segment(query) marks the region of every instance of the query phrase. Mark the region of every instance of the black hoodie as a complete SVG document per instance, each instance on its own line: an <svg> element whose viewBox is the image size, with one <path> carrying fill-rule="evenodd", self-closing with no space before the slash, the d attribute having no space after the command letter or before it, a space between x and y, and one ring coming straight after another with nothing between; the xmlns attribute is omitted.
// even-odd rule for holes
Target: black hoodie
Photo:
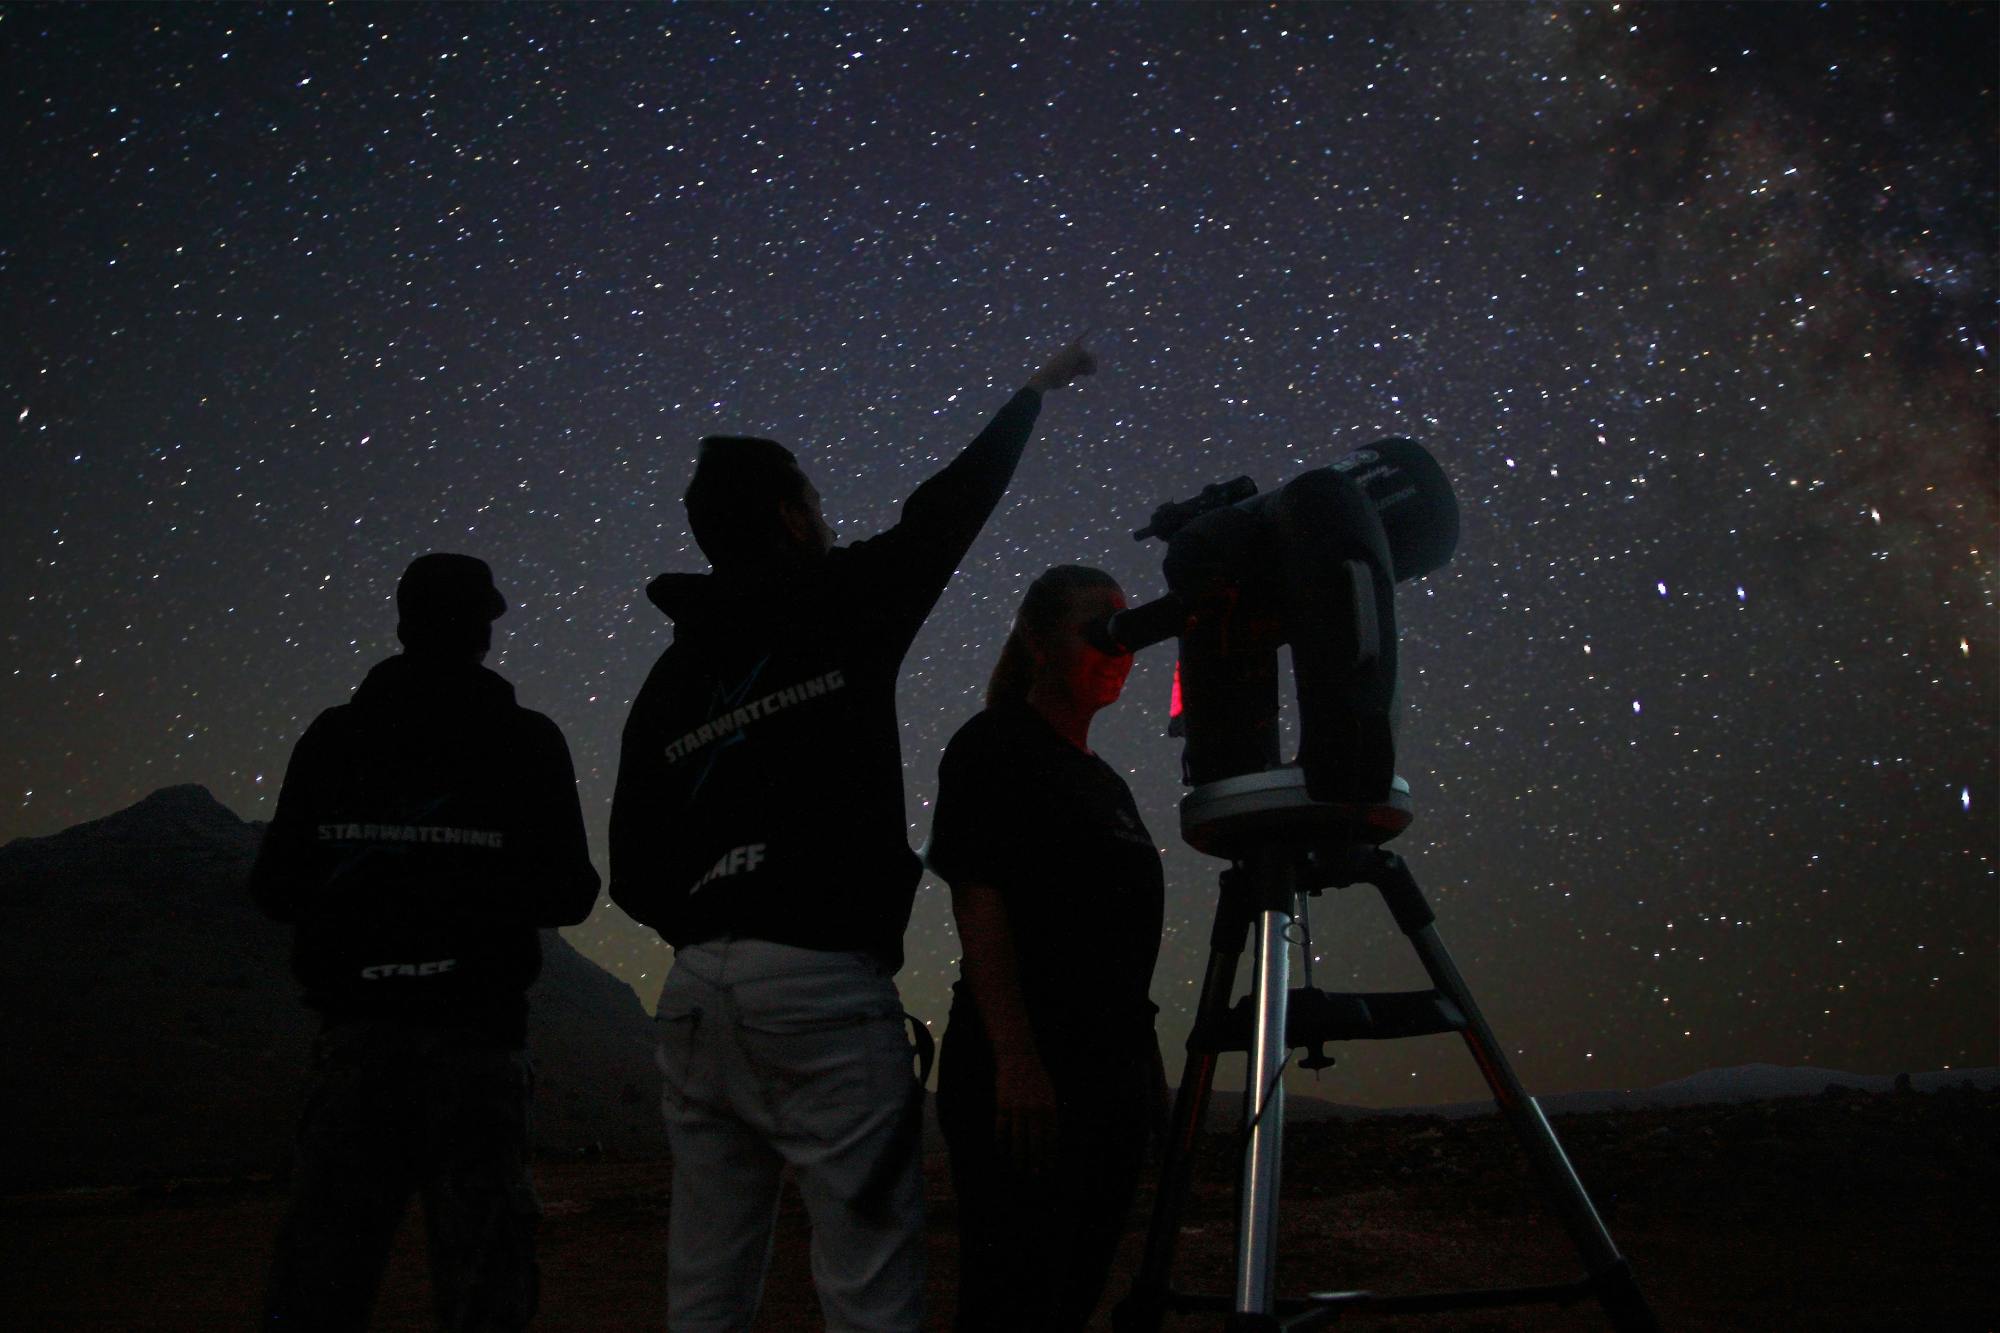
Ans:
<svg viewBox="0 0 2000 1333"><path fill-rule="evenodd" d="M525 991L541 967L538 927L576 923L589 914L601 882L590 862L569 752L560 731L546 716L518 706L511 684L477 664L402 655L377 664L347 704L323 711L298 742L251 878L253 897L269 916L295 924L294 967L310 1003L331 1019L363 1017L481 1027L517 1045L525 1032Z"/></svg>
<svg viewBox="0 0 2000 1333"><path fill-rule="evenodd" d="M913 492L897 525L874 538L784 567L703 575L662 575L647 594L675 623L675 636L636 698L625 731L611 821L611 899L678 947L731 934L818 949L872 952L890 972L901 967L903 934L922 867L908 844L895 690L903 658L945 585L1010 482L1039 412L1040 393L1024 388L957 458Z"/></svg>

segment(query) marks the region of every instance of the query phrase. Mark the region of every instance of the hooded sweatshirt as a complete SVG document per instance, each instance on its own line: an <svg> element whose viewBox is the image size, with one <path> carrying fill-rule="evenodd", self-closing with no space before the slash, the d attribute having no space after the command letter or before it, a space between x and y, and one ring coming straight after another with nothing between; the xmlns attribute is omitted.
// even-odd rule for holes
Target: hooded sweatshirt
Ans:
<svg viewBox="0 0 2000 1333"><path fill-rule="evenodd" d="M296 745L277 806L252 873L251 892L265 914L295 925L293 963L309 1003L329 1019L364 1018L482 1028L517 1046L525 1036L526 990L541 968L538 927L576 923L590 913L601 881L590 862L568 747L551 719L517 705L511 684L477 664L400 655L375 665L349 703L322 712Z"/></svg>
<svg viewBox="0 0 2000 1333"><path fill-rule="evenodd" d="M818 949L868 952L890 973L901 967L902 940L922 867L909 844L894 691L902 662L917 632L1012 478L1039 411L1041 394L1023 388L955 460L912 493L896 526L873 538L810 559L749 570L663 575L648 585L648 597L675 622L675 637L639 692L625 730L611 822L611 900L678 948L727 935Z"/></svg>

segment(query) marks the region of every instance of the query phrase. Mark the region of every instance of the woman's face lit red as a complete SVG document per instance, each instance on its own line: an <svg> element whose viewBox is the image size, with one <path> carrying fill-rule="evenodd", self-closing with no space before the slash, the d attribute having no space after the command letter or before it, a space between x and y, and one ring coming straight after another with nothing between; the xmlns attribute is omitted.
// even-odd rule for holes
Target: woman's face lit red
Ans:
<svg viewBox="0 0 2000 1333"><path fill-rule="evenodd" d="M1084 632L1087 626L1127 607L1123 592L1115 586L1098 586L1077 590L1070 595L1068 613L1060 625L1034 645L1037 686L1046 692L1057 693L1093 712L1118 700L1133 663L1131 653L1108 655L1089 644Z"/></svg>

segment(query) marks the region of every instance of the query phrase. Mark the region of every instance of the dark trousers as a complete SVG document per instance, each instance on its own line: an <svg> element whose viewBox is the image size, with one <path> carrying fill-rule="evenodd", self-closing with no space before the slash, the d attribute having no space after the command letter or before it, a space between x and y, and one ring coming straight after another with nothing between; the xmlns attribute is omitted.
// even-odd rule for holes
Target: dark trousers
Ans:
<svg viewBox="0 0 2000 1333"><path fill-rule="evenodd" d="M311 1082L300 1130L291 1204L279 1234L267 1298L266 1328L365 1330L397 1228L413 1193L423 1198L436 1316L441 1330L517 1330L526 1326L536 1307L539 1287L532 1242L540 1211L529 1177L529 1108L532 1077L526 1053L478 1031L356 1022L329 1025L315 1041Z"/></svg>
<svg viewBox="0 0 2000 1333"><path fill-rule="evenodd" d="M1116 1248L1128 1217L1148 1145L1164 1107L1164 1084L1158 1048L1151 1035L1095 1060L1062 1060L1051 1072L1060 1105L1055 1161L1048 1170L1026 1177L1016 1171L995 1136L992 1056L981 1039L953 1041L948 1031L940 1064L938 1110L948 1146L957 1204L960 1251L959 1300L954 1328L960 1333L1060 1333L1085 1328L1103 1293Z"/></svg>

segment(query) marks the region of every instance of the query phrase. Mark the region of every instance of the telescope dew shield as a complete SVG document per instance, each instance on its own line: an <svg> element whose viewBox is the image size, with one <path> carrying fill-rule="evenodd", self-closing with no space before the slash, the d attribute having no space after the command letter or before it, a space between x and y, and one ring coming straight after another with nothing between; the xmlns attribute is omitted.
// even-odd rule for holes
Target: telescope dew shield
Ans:
<svg viewBox="0 0 2000 1333"><path fill-rule="evenodd" d="M1386 535L1394 582L1404 582L1424 576L1443 566L1455 551L1461 526L1455 494L1441 467L1422 445L1407 438L1393 437L1377 441L1338 460L1330 466L1357 484L1364 492Z"/></svg>

